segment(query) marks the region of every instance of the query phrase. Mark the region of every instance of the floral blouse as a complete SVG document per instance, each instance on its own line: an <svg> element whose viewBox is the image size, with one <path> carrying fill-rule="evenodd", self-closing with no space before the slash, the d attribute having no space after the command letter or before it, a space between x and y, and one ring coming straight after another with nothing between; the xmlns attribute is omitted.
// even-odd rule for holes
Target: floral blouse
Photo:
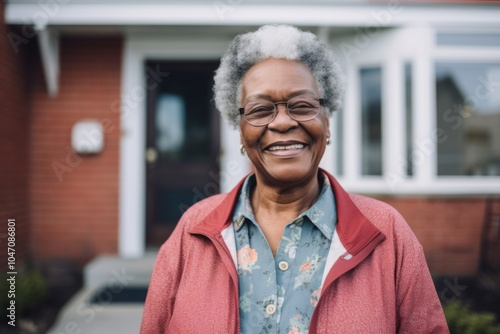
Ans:
<svg viewBox="0 0 500 334"><path fill-rule="evenodd" d="M327 255L329 250L337 219L333 192L327 178L321 175L323 185L320 195L312 207L300 215L286 226L275 258L254 216L250 200L251 191L255 184L255 176L251 175L245 181L233 214L233 221L236 241L239 284L239 300L241 333L287 333L292 334L307 333L312 314L320 295L322 279Z"/></svg>

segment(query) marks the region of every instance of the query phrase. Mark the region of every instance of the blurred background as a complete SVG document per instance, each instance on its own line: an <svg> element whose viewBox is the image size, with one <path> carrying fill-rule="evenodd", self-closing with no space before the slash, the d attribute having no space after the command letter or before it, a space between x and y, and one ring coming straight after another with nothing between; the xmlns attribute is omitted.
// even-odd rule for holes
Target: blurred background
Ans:
<svg viewBox="0 0 500 334"><path fill-rule="evenodd" d="M347 77L344 107L331 119L333 142L323 157L322 166L334 174L347 190L381 199L401 211L423 246L442 303L455 307L447 311L448 319L464 319L467 312L489 312L500 313L500 1L310 1L212 0L176 1L13 0L0 2L0 273L3 286L8 268L8 219L15 220L16 237L17 301L16 327L7 325L4 316L0 328L7 333L86 333L138 333L143 303L156 252L185 210L202 198L231 189L251 168L249 161L239 153L239 133L221 120L212 100L213 74L231 38L269 23L291 24L311 32L334 49ZM0 304L8 303L6 287L2 286Z"/></svg>

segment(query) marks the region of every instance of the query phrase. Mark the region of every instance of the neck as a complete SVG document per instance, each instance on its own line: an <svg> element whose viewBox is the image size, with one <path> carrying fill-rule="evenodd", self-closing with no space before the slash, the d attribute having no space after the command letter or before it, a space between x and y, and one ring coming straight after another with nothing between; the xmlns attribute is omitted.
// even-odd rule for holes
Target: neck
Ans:
<svg viewBox="0 0 500 334"><path fill-rule="evenodd" d="M268 183L256 174L256 185L251 197L252 207L256 217L262 214L269 216L275 216L290 221L311 207L319 195L320 189L317 173L313 178L305 182L298 184L277 185Z"/></svg>

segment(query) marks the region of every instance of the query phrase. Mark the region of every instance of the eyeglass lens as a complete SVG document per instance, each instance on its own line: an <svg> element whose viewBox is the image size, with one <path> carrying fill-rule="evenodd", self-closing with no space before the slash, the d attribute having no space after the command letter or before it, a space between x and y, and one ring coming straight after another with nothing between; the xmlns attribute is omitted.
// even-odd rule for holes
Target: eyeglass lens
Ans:
<svg viewBox="0 0 500 334"><path fill-rule="evenodd" d="M283 102L273 102L269 100L253 100L246 103L243 109L244 111L243 115L250 124L259 126L268 124L273 121L276 116L277 110L277 105L282 104L286 104L287 110L291 118L297 121L307 121L313 119L318 115L321 105L318 98L310 96L297 96Z"/></svg>

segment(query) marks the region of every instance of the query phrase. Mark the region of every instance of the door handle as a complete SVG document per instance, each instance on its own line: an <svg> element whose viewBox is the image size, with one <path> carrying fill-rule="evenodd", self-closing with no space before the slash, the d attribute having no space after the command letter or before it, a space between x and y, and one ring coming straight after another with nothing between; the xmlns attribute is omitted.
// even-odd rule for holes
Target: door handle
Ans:
<svg viewBox="0 0 500 334"><path fill-rule="evenodd" d="M145 156L147 163L152 164L153 164L157 161L158 155L157 151L154 147L151 147L147 148Z"/></svg>

